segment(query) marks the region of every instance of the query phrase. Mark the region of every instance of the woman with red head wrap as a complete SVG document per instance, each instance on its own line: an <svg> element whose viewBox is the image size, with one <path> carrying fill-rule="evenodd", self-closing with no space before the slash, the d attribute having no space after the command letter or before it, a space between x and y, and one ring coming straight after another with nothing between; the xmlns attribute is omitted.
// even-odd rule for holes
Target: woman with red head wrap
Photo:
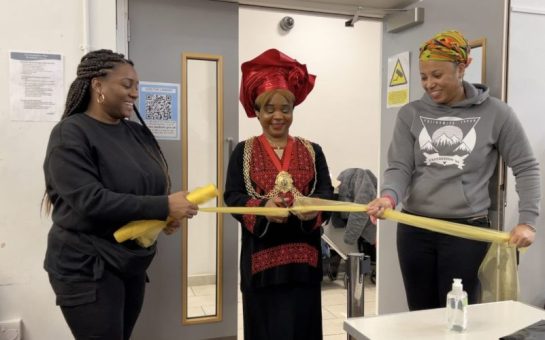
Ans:
<svg viewBox="0 0 545 340"><path fill-rule="evenodd" d="M269 49L254 59L242 64L242 75L240 99L248 117L257 117L264 132L259 136L250 138L237 145L230 158L224 197L226 205L253 207L261 206L276 207L288 207L299 197L308 196L328 199L333 197L333 190L325 157L320 146L303 138L290 136L289 131L293 118L293 108L305 99L314 86L315 76L308 74L306 67L278 50ZM233 215L242 225L241 261L240 265L244 323L244 338L248 340L283 339L322 339L320 282L322 278L320 225L324 219L323 213L310 212L284 217L245 215Z"/></svg>
<svg viewBox="0 0 545 340"><path fill-rule="evenodd" d="M368 212L371 216L380 217L384 210L402 203L403 210L411 214L435 218L486 228L490 227L488 216L491 203L489 184L500 156L513 171L519 195L519 222L512 228L510 242L518 247L526 247L532 244L535 236L535 223L539 213L540 187L539 166L533 154L523 129L514 112L508 105L490 96L488 87L481 84L471 84L463 80L465 70L471 62L469 43L458 31L445 31L434 36L420 47L420 74L422 86L425 92L421 99L407 104L399 111L388 155L388 167L385 171L381 188L381 197L370 203ZM488 247L487 243L469 240L418 229L399 223L397 231L397 248L409 309L414 310L444 307L447 293L450 289L453 278L461 278L471 304L479 302L480 286L477 273Z"/></svg>

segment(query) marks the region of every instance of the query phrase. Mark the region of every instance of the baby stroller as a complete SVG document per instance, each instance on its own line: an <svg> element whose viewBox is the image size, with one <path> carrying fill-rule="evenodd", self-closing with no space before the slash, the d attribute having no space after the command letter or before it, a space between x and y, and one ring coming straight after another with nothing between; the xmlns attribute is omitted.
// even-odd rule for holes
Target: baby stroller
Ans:
<svg viewBox="0 0 545 340"><path fill-rule="evenodd" d="M325 224L322 239L325 254L323 266L325 274L332 280L336 280L339 272L345 272L347 254L354 252L363 253L370 258L371 266L370 279L374 284L376 280L376 227L365 213L341 213L333 212L327 224ZM341 172L337 179L341 182L336 189L337 200L365 204L376 198L377 180L371 171L357 168L350 168Z"/></svg>

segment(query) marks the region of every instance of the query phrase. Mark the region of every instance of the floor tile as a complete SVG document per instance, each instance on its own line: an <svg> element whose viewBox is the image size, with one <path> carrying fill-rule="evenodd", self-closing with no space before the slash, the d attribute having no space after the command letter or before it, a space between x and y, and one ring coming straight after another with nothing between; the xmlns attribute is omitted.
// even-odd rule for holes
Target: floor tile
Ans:
<svg viewBox="0 0 545 340"><path fill-rule="evenodd" d="M345 333L343 329L343 325L344 319L331 319L329 320L323 320L323 335L332 335L341 334Z"/></svg>
<svg viewBox="0 0 545 340"><path fill-rule="evenodd" d="M216 286L214 285L201 285L197 286L193 286L191 287L193 291L196 296L204 296L215 295L216 293Z"/></svg>
<svg viewBox="0 0 545 340"><path fill-rule="evenodd" d="M323 340L345 340L347 339L347 335L346 332L343 332L343 334L328 335L324 335Z"/></svg>

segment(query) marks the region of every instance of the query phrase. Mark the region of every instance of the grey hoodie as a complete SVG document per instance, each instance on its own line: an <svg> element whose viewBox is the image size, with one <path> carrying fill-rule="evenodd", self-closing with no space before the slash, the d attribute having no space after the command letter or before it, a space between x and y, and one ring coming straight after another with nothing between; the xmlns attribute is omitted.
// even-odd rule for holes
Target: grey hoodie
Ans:
<svg viewBox="0 0 545 340"><path fill-rule="evenodd" d="M381 193L392 195L397 202L402 201L404 209L415 214L439 218L462 218L486 215L491 202L488 189L489 181L495 170L499 154L511 169L516 179L516 189L519 194L519 223L527 223L534 226L539 213L540 183L539 165L533 154L527 138L516 115L508 105L495 98L489 96L489 90L485 85L463 83L467 99L450 106L437 104L425 93L421 99L405 105L398 113L392 141L388 153L388 167L385 171Z"/></svg>

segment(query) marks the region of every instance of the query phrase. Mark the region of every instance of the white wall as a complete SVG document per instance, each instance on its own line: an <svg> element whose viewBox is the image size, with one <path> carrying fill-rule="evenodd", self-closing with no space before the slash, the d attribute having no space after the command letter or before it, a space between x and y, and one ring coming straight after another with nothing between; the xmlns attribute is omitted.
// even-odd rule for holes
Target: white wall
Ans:
<svg viewBox="0 0 545 340"><path fill-rule="evenodd" d="M542 131L545 121L542 99L545 88L545 78L541 76L540 70L544 68L541 56L545 54L545 46L529 42L529 37L541 37L545 35L545 5L542 0L513 0L510 27L510 40L508 86L508 102L515 110L525 129L541 167L542 188L545 181L545 136ZM538 230L536 240L526 253L521 255L519 269L519 278L521 285L521 301L543 307L545 300L545 216L545 196L542 190L541 215L536 226ZM518 197L514 187L515 180L509 171L506 216L506 228L510 229L518 223Z"/></svg>
<svg viewBox="0 0 545 340"><path fill-rule="evenodd" d="M28 122L11 121L9 117L8 50L59 53L64 56L65 78L65 92L75 76L76 67L82 54L80 47L82 43L82 2L73 0L19 0L4 2L0 14L0 100L0 208L0 320L23 319L24 340L59 339L68 339L72 337L55 302L54 296L43 268L43 261L50 222L49 218L40 216L40 203L45 188L42 169L42 164L49 134L54 123ZM90 31L92 47L115 48L115 0L102 1L92 3L90 10L98 16L90 22L96 28Z"/></svg>
<svg viewBox="0 0 545 340"><path fill-rule="evenodd" d="M512 9L516 11L523 10L527 10L541 12L542 15L545 10L545 5L544 5L542 0L511 0L511 5Z"/></svg>
<svg viewBox="0 0 545 340"><path fill-rule="evenodd" d="M290 134L306 138L321 145L325 153L332 177L336 178L342 170L351 167L357 167L369 169L377 175L379 158L380 128L380 63L382 23L375 21L358 21L354 27L345 27L346 18L314 14L241 7L239 13L239 63L252 59L269 48L276 48L306 65L310 73L317 75L315 87L304 102L295 108L293 124L290 129ZM241 140L253 135L262 134L261 126L256 119L248 119L241 105L239 105L239 136ZM282 32L278 26L281 18L288 15L295 19L295 27L288 33Z"/></svg>

